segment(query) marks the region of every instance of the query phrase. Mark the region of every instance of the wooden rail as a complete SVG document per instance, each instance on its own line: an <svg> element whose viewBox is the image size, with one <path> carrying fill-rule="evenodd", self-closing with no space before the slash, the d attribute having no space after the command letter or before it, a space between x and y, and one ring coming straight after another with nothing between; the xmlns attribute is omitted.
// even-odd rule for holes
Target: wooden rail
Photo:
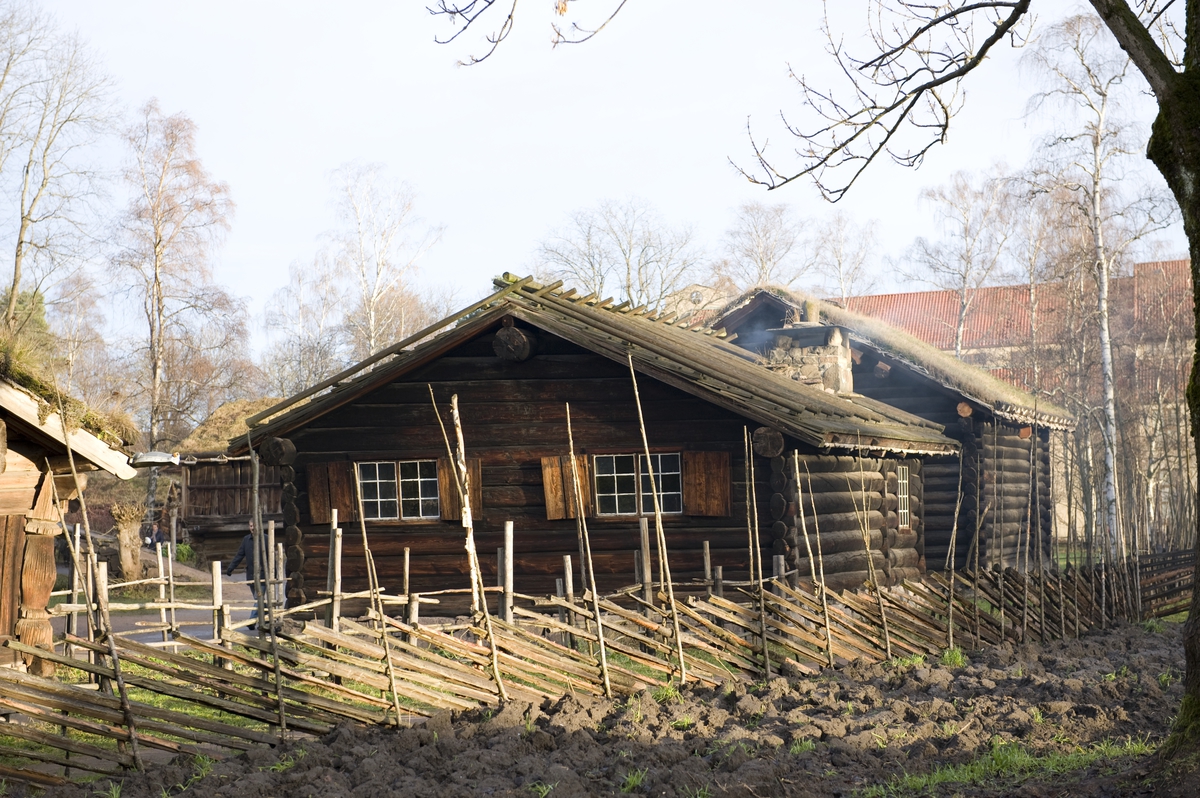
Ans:
<svg viewBox="0 0 1200 798"><path fill-rule="evenodd" d="M16 651L55 663L73 683L0 668L0 711L19 721L0 725L0 778L48 787L72 776L115 775L135 765L125 746L134 741L144 749L219 757L289 736L322 735L343 721L396 726L439 712L496 705L501 702L500 678L510 700L537 702L570 693L603 694L605 687L599 645L603 637L612 692L622 695L677 681L681 672L700 684L759 680L770 671L796 677L853 661L883 661L891 656L940 655L953 640L967 648L1072 637L1118 622L1165 616L1186 608L1192 586L1194 558L1189 551L1142 555L1140 561L1050 572L987 571L934 574L880 591L864 588L825 593L806 575L780 573L762 583L721 583L718 579L674 584L676 627L666 585L646 582L606 595L527 596L513 591L511 573L486 594L504 611L487 628L477 619L420 618L419 606L437 608L437 598L415 594L383 596L377 605L401 608L402 619L371 610L361 619L326 613L353 596L340 593L340 582L321 601L278 611L273 631L256 622L230 623L230 607L220 600L219 579L212 604L186 604L212 613L212 637L198 637L168 625L170 647L116 635L114 641L130 694L131 724L109 686L113 678L108 642L67 634L54 652L7 642Z"/></svg>

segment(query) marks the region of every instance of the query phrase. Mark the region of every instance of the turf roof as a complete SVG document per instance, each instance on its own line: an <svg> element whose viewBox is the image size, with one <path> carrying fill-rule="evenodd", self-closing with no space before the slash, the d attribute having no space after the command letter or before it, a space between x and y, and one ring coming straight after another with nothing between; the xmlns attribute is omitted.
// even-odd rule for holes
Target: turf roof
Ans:
<svg viewBox="0 0 1200 798"><path fill-rule="evenodd" d="M763 295L768 295L790 307L799 308L808 303L815 303L823 322L845 328L853 339L903 363L915 371L946 387L961 393L968 399L995 412L997 416L1022 423L1033 422L1062 429L1073 426L1073 418L1069 411L997 378L984 369L965 362L881 320L865 316L800 292L776 287L754 289L736 299L720 312L712 324L717 327L734 312L748 306Z"/></svg>

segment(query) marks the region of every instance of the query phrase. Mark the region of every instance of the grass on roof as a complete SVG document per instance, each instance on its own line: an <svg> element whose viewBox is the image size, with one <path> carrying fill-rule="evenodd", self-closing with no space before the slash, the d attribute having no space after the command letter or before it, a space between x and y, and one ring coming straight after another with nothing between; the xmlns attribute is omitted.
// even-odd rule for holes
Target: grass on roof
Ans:
<svg viewBox="0 0 1200 798"><path fill-rule="evenodd" d="M104 414L90 409L82 402L63 393L34 368L22 362L19 356L14 357L11 349L0 345L0 377L25 390L39 401L39 419L43 421L51 413L63 409L68 428L82 428L114 448L120 448L137 440L140 434L129 418L120 416Z"/></svg>
<svg viewBox="0 0 1200 798"><path fill-rule="evenodd" d="M280 402L279 397L265 397L265 398L233 400L220 406L182 441L178 445L178 450L184 452L225 451L233 438L243 438L248 430L246 422L247 418Z"/></svg>

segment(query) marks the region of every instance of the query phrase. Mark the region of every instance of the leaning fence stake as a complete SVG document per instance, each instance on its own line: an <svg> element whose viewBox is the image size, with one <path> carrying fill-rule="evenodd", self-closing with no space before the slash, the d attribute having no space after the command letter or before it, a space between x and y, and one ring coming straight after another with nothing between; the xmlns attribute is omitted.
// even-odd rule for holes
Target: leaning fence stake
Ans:
<svg viewBox="0 0 1200 798"><path fill-rule="evenodd" d="M612 688L609 674L603 624L600 613L599 596L591 554L590 540L586 523L581 481L573 443L573 434L570 416L569 402L565 404L569 451L572 473L572 484L576 508L576 517L585 546L586 566L590 584L593 608L597 630L597 638L604 694L608 698L612 698Z"/></svg>

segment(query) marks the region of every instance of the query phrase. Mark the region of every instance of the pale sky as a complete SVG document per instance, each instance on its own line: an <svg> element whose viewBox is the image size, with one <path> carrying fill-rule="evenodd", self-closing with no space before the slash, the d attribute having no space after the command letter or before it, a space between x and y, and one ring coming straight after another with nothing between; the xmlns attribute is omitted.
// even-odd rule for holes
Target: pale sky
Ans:
<svg viewBox="0 0 1200 798"><path fill-rule="evenodd" d="M433 43L446 24L426 13L423 2L205 0L201 2L43 0L62 27L75 30L89 43L115 79L117 97L129 111L155 96L166 113L185 112L198 124L198 152L212 175L228 183L238 207L231 232L215 259L216 275L260 313L270 293L286 281L289 263L310 259L319 233L332 227L329 174L346 161L378 162L415 187L421 218L445 228L442 240L422 261L423 280L458 286L462 305L489 291L491 278L503 271L529 273L536 245L571 212L605 199L637 195L656 205L669 221L691 223L713 249L740 202L788 202L802 218L818 218L831 210L809 183L798 183L770 193L739 176L727 160L750 164L746 117L781 151L793 145L778 128L778 111L799 112L798 94L787 75L788 63L812 77L832 68L818 35L821 3L790 0L643 0L631 3L603 33L584 45L550 47L550 0L521 3L517 30L490 61L470 68L456 66L457 60L482 49L478 32L450 46ZM839 206L853 217L880 219L881 254L898 255L916 234L929 231L929 210L916 201L920 190L961 169L984 169L997 159L1017 167L1027 159L1039 122L1023 118L1031 87L1010 50L1003 50L970 81L968 102L946 145L935 150L919 172L879 163ZM1044 22L1080 7L1062 0L1036 2ZM880 288L906 289L890 277ZM572 8L605 8L590 0Z"/></svg>

